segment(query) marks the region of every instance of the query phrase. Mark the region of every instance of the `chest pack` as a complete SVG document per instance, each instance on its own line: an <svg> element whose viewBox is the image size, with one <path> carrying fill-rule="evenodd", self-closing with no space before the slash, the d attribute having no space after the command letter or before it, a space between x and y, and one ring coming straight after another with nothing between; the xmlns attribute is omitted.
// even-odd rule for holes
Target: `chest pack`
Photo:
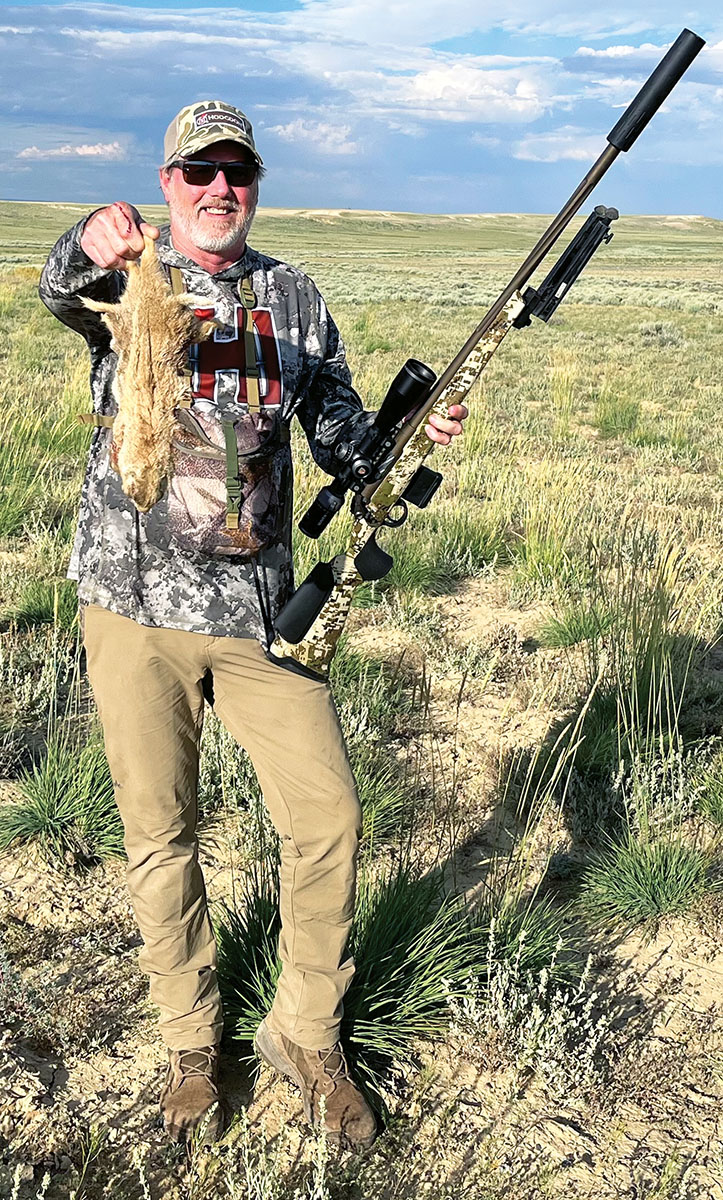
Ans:
<svg viewBox="0 0 723 1200"><path fill-rule="evenodd" d="M166 505L169 538L181 549L211 557L222 556L251 557L279 539L284 499L282 493L284 455L278 452L291 441L288 424L279 420L278 409L266 409L261 401L262 365L257 354L257 340L252 313L256 303L250 277L244 277L236 285L240 306L239 336L243 338L243 360L247 411L234 419L194 409L193 382L194 368L190 353L184 372L188 382L185 394L174 411L175 425L172 443L172 472L167 482L167 491L159 503ZM78 416L80 423L112 429L113 416L87 412ZM180 268L170 267L170 281L174 295L186 292ZM117 470L117 450L111 439L110 464Z"/></svg>

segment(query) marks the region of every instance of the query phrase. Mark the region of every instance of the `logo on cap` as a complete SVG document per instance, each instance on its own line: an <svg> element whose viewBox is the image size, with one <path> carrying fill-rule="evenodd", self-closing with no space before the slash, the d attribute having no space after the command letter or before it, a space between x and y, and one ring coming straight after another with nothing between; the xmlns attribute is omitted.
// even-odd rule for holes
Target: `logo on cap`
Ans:
<svg viewBox="0 0 723 1200"><path fill-rule="evenodd" d="M213 110L206 110L195 115L195 124L196 128L202 128L211 124L220 124L238 127L244 134L248 134L249 124L236 114L228 111L215 109Z"/></svg>

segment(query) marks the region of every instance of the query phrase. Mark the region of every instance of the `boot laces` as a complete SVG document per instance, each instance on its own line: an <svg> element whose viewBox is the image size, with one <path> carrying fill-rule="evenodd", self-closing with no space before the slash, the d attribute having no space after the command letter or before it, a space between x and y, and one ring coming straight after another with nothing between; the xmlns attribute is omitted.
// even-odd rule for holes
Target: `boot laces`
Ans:
<svg viewBox="0 0 723 1200"><path fill-rule="evenodd" d="M341 1044L338 1042L326 1051L318 1051L319 1062L324 1074L334 1083L340 1079L346 1079L350 1078L348 1065ZM332 1055L338 1055L338 1061L334 1064L329 1061Z"/></svg>
<svg viewBox="0 0 723 1200"><path fill-rule="evenodd" d="M207 1078L212 1081L216 1054L215 1047L207 1047L190 1050L179 1051L178 1067L183 1079L192 1076L198 1076Z"/></svg>

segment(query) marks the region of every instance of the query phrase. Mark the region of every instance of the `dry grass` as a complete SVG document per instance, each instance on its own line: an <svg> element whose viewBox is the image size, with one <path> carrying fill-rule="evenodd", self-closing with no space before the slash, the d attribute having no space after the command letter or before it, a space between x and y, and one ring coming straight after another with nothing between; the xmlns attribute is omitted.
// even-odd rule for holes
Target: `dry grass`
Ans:
<svg viewBox="0 0 723 1200"><path fill-rule="evenodd" d="M59 1019L37 1034L35 1053L69 1074L66 1084L27 1084L34 1101L0 1113L0 1188L19 1197L99 1197L314 1196L318 1200L514 1198L719 1196L721 1141L711 1114L719 1101L719 1011L693 1017L691 1007L716 1004L704 983L716 936L695 931L716 928L716 901L700 896L719 870L721 663L717 647L723 596L720 383L723 324L719 222L626 218L550 325L510 335L474 392L464 442L434 456L446 479L431 508L382 541L398 557L394 575L362 596L336 667L336 697L368 794L367 877L380 880L403 852L418 872L456 883L490 927L542 897L567 942L587 937L594 953L584 985L555 977L540 961L525 965L525 932L500 967L481 969L453 1004L457 1033L440 1041L425 1070L386 1079L390 1125L371 1159L327 1163L319 1142L278 1138L290 1101L265 1078L248 1113L215 1158L184 1172L153 1132L153 1104L159 1060L149 1020L131 989L128 1019L93 1047L93 999L82 1008L83 1052ZM93 720L86 691L76 676L73 630L64 634L54 583L63 578L88 437L72 420L87 405L85 348L38 306L33 290L45 248L79 211L4 205L9 227L0 270L4 436L0 440L0 594L11 624L0 636L0 763L11 788L60 709L85 726ZM268 213L259 220L254 244L305 265L323 289L347 342L356 384L367 406L376 407L403 359L413 354L440 370L539 232L542 218L460 218ZM69 996L85 995L69 964L79 937L84 976L106 1017L114 982L129 990L130 965L109 955L107 918L123 896L114 867L96 868L82 885L9 855L0 866L11 878L0 922L9 938L3 985L14 1006L1 1050L14 1088L40 1077L22 1047L23 1023L47 985L22 950L39 938L53 997L66 975ZM605 825L613 849L600 856L594 883L609 902L623 848L673 846L689 866L706 860L685 894L676 891L671 974L651 985L652 965L631 980L578 901L581 868ZM248 764L216 725L208 724L202 790L213 839L205 864L213 901L227 898L263 850L264 838L248 841L257 788ZM297 538L297 573L342 548L347 517L340 517L316 544ZM302 444L297 443L299 513L323 483ZM566 1073L578 1078L569 1124L553 1127ZM671 853L661 850L646 876L669 887ZM476 1062L469 1038L494 1049L496 1070ZM104 1141L99 1132L112 1115L120 1131ZM450 298L445 281L453 276L466 284ZM681 985L686 960L698 972Z"/></svg>

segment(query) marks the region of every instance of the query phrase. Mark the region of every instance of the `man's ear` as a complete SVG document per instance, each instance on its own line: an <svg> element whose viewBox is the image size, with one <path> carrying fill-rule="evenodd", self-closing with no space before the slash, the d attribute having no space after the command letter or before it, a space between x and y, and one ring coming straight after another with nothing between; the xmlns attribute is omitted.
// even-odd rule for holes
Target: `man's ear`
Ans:
<svg viewBox="0 0 723 1200"><path fill-rule="evenodd" d="M161 189L166 200L168 202L169 197L170 177L168 170L162 166L159 170L159 180Z"/></svg>

